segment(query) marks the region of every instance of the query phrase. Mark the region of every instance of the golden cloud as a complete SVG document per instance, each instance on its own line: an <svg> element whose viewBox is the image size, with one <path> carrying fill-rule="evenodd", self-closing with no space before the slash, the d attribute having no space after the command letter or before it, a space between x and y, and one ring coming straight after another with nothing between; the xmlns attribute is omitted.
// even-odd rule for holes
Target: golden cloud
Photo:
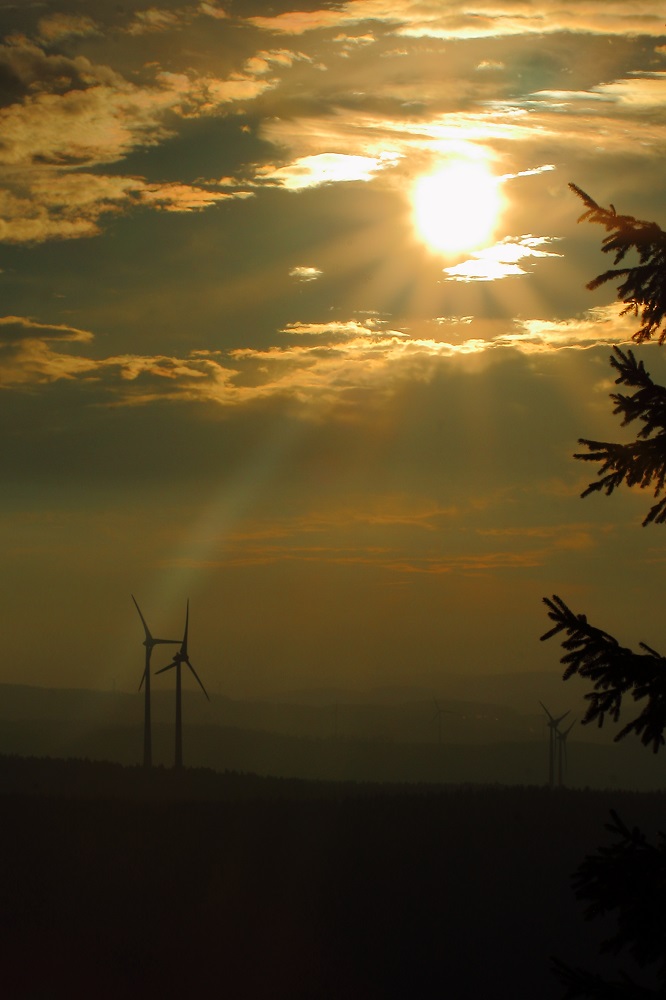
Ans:
<svg viewBox="0 0 666 1000"><path fill-rule="evenodd" d="M4 190L0 190L0 241L9 243L40 242L52 239L68 239L92 236L99 232L99 221L104 215L122 212L133 206L143 205L171 212L186 212L204 209L220 201L235 197L248 197L246 192L227 193L179 183L149 184L140 178L84 173L37 171L30 176L28 184L22 172L7 173Z"/></svg>
<svg viewBox="0 0 666 1000"><path fill-rule="evenodd" d="M320 269L314 266L299 265L292 268L289 272L289 276L294 278L299 281L307 283L318 279L323 273Z"/></svg>
<svg viewBox="0 0 666 1000"><path fill-rule="evenodd" d="M0 48L0 56L31 92L21 101L0 109L0 164L5 170L0 198L0 240L17 243L89 236L97 232L101 216L138 204L175 212L206 208L229 197L248 197L248 192L231 193L178 182L148 183L140 178L105 176L90 172L71 173L72 168L92 168L120 161L136 148L157 145L173 133L163 124L166 114L189 116L212 113L226 103L258 96L276 83L269 78L236 72L228 80L184 74L157 72L153 86L136 86L106 67L95 66L82 57L73 60L46 56L38 47L22 38ZM54 92L55 78L77 83L63 93ZM287 59L283 49L276 56L276 63Z"/></svg>
<svg viewBox="0 0 666 1000"><path fill-rule="evenodd" d="M592 0L531 0L478 0L473 5L459 0L442 4L440 0L348 0L333 10L291 11L273 16L249 17L249 22L262 29L275 33L298 35L317 30L333 29L369 21L384 23L397 35L416 37L448 38L470 38L510 36L530 34L550 34L563 31L609 35L643 34L661 36L663 32L663 17L650 0L636 0L630 5L622 0L610 0L602 5Z"/></svg>
<svg viewBox="0 0 666 1000"><path fill-rule="evenodd" d="M291 399L311 419L353 411L364 400L363 406L382 407L406 381L428 382L446 359L469 359L500 350L529 354L604 346L629 340L632 328L612 305L588 311L583 317L568 321L514 320L506 331L488 339L466 335L466 317L458 324L459 342L455 344L362 324L357 320L315 324L290 324L282 333L296 338L290 345L263 349L241 348L227 352L225 361L220 353L195 349L185 357L124 355L97 359L63 349L63 342L82 344L90 341L93 334L72 328L46 325L18 317L0 318L0 339L5 340L0 365L0 386L32 385L66 379L98 379L107 401L125 405L166 399L211 402L224 406L239 406L272 398Z"/></svg>

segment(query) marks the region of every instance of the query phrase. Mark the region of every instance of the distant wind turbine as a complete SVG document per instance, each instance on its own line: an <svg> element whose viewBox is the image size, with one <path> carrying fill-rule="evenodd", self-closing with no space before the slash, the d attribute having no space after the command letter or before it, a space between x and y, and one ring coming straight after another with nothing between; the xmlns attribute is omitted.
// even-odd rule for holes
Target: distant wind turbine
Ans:
<svg viewBox="0 0 666 1000"><path fill-rule="evenodd" d="M569 710L556 719L549 711L543 703L539 703L548 717L549 737L549 787L553 789L555 781L555 760L557 735L559 723L569 714Z"/></svg>
<svg viewBox="0 0 666 1000"><path fill-rule="evenodd" d="M188 637L189 603L188 598L186 610L186 617L184 633L179 649L175 654L172 662L156 672L158 674L175 667L176 671L176 709L175 732L175 768L179 770L182 766L182 702L181 667L183 663L187 665L201 688L207 699L210 700L206 690L190 661L187 647Z"/></svg>
<svg viewBox="0 0 666 1000"><path fill-rule="evenodd" d="M557 741L558 775L558 787L564 787L564 773L566 769L567 761L567 752L566 741L576 722L574 719L566 730L560 730L558 727L555 732Z"/></svg>
<svg viewBox="0 0 666 1000"><path fill-rule="evenodd" d="M153 637L139 607L134 595L131 595L143 625L145 633L145 638L143 644L145 648L145 665L139 689L145 684L144 711L144 740L143 765L148 768L152 766L151 708L150 667L151 653L156 644L178 644L179 640L164 639Z"/></svg>

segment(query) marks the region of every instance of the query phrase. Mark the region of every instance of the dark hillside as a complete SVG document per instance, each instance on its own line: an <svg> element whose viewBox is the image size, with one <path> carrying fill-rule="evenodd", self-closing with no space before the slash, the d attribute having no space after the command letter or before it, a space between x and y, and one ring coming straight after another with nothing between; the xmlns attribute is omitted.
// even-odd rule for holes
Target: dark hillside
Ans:
<svg viewBox="0 0 666 1000"><path fill-rule="evenodd" d="M350 785L283 781L212 772L154 773L82 762L3 760L0 768L2 816L0 844L5 865L0 891L0 958L6 997L227 997L265 1000L453 998L510 997L514 1000L556 1000L562 993L549 971L549 954L557 953L571 962L593 967L601 929L583 922L569 887L569 875L586 853L606 838L603 826L611 806L652 833L665 815L664 795L567 791L552 793L536 788Z"/></svg>

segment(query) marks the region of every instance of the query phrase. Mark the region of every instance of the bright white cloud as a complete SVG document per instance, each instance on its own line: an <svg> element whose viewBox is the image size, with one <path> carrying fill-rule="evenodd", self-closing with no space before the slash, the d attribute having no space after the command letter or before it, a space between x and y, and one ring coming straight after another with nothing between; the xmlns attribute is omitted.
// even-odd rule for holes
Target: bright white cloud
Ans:
<svg viewBox="0 0 666 1000"><path fill-rule="evenodd" d="M296 266L289 271L289 276L295 278L299 281L307 283L318 279L323 273L319 268L312 266Z"/></svg>
<svg viewBox="0 0 666 1000"><path fill-rule="evenodd" d="M563 255L552 251L538 250L539 246L554 242L555 237L535 237L526 235L516 239L509 237L494 245L474 252L469 259L456 265L444 268L443 272L448 275L447 280L467 282L476 281L489 281L531 273L520 266L519 262L529 258L561 257Z"/></svg>
<svg viewBox="0 0 666 1000"><path fill-rule="evenodd" d="M325 152L296 158L292 163L280 167L270 166L262 167L257 170L256 177L264 182L269 181L291 190L296 191L325 184L355 181L369 181L380 171L393 164L397 158L389 153L377 157L331 152Z"/></svg>

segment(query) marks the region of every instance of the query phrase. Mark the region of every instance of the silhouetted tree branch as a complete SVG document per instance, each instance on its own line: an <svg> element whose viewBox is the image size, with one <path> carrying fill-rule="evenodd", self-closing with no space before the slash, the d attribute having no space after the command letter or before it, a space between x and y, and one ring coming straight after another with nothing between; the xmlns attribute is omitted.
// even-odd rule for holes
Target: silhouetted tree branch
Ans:
<svg viewBox="0 0 666 1000"><path fill-rule="evenodd" d="M575 1000L582 997L591 998L591 1000L654 1000L664 994L640 986L620 971L619 980L614 982L609 982L599 975L590 973L583 969L570 967L555 957L552 963L553 971L567 991L563 1000Z"/></svg>
<svg viewBox="0 0 666 1000"><path fill-rule="evenodd" d="M602 943L602 951L616 955L625 949L640 967L657 964L658 975L662 980L666 972L666 910L664 906L664 887L666 883L666 835L660 832L657 846L650 843L640 829L627 827L615 812L611 810L611 821L606 828L617 838L613 843L586 857L574 876L573 883L577 898L587 901L585 915L589 920L599 915L616 914L617 931ZM619 982L609 983L601 977L579 969L572 969L556 958L554 965L555 974L567 988L567 1000L581 996L605 998L638 998L662 995L640 986L622 972Z"/></svg>
<svg viewBox="0 0 666 1000"><path fill-rule="evenodd" d="M577 898L587 901L585 917L592 918L599 914L617 913L617 932L603 942L603 950L615 955L626 948L639 966L660 962L660 971L666 971L666 912L663 895L666 878L666 835L660 832L657 846L649 843L645 835L639 828L626 826L615 811L611 811L611 820L605 828L617 838L610 846L602 847L594 854L588 855L577 871L573 883Z"/></svg>
<svg viewBox="0 0 666 1000"><path fill-rule="evenodd" d="M593 682L594 690L585 695L590 704L581 723L597 721L600 728L608 714L616 723L619 719L623 696L630 693L635 701L647 698L647 704L636 718L626 724L615 738L617 742L633 731L647 747L651 743L655 753L664 742L663 732L666 727L666 659L645 644L639 643L645 653L635 653L631 649L621 646L613 636L589 624L585 615L573 613L561 598L555 595L551 599L544 598L549 618L556 624L540 638L545 640L564 631L568 637L560 641L565 652L560 661L566 668L562 678L566 680L575 674Z"/></svg>
<svg viewBox="0 0 666 1000"><path fill-rule="evenodd" d="M586 204L586 210L577 221L588 221L602 224L609 234L602 241L602 252L614 254L614 264L618 265L632 248L638 253L639 264L633 267L613 268L602 273L587 284L588 289L593 290L606 282L621 279L617 292L618 298L626 304L622 314L631 312L638 316L640 311L641 327L632 337L638 344L650 339L662 328L659 337L660 345L666 338L666 329L663 324L666 313L666 234L656 223L640 220L628 215L618 215L613 205L608 209L602 207L576 185L572 183L568 186Z"/></svg>
<svg viewBox="0 0 666 1000"><path fill-rule="evenodd" d="M611 981L585 970L571 968L557 958L552 961L555 973L567 990L566 1000L582 997L624 1000L666 996L666 835L660 832L657 846L650 844L639 828L629 829L613 811L608 829L617 837L614 843L585 858L573 878L576 895L587 902L586 917L615 914L618 930L603 942L602 951L616 955L625 948L640 967L657 964L658 990L645 989L621 971L619 980ZM589 704L582 723L596 721L601 728L607 715L619 722L624 695L632 694L634 701L646 700L642 711L622 728L614 739L620 740L632 732L656 753L666 740L666 659L642 642L640 654L620 645L613 636L589 624L584 614L574 614L560 597L544 598L553 627L542 636L543 640L562 633L564 680L576 674L593 683L593 690L584 695ZM625 445L580 438L579 442L589 450L575 455L578 460L602 462L597 480L587 486L582 496L602 490L609 496L621 484L652 489L658 499L666 483L666 388L654 383L632 351L614 347L610 362L617 374L616 383L634 390L632 394L613 393L614 413L621 416L623 426L639 420L643 425L634 441ZM659 332L659 345L666 341L666 235L656 223L641 221L601 207L575 184L570 187L587 206L580 219L600 223L607 231L601 250L614 254L614 264L619 264L630 250L638 252L639 264L634 267L613 268L599 275L586 285L590 289L619 278L618 297L625 305L622 313L640 314L641 325L632 340L643 344ZM666 496L650 508L642 524L666 522Z"/></svg>
<svg viewBox="0 0 666 1000"><path fill-rule="evenodd" d="M589 484L582 494L583 498L593 492L602 491L609 495L624 482L629 486L653 487L655 498L663 491L666 478L666 388L653 382L642 361L638 362L632 350L625 352L615 346L610 360L611 366L619 373L615 383L637 389L632 395L613 393L611 398L615 404L613 413L621 415L623 427L637 419L644 422L636 440L626 445L579 438L579 442L590 450L586 453L577 453L573 457L586 461L599 461L603 463L598 473L601 478ZM666 519L666 496L653 506L643 521L644 526L652 522L663 523Z"/></svg>

